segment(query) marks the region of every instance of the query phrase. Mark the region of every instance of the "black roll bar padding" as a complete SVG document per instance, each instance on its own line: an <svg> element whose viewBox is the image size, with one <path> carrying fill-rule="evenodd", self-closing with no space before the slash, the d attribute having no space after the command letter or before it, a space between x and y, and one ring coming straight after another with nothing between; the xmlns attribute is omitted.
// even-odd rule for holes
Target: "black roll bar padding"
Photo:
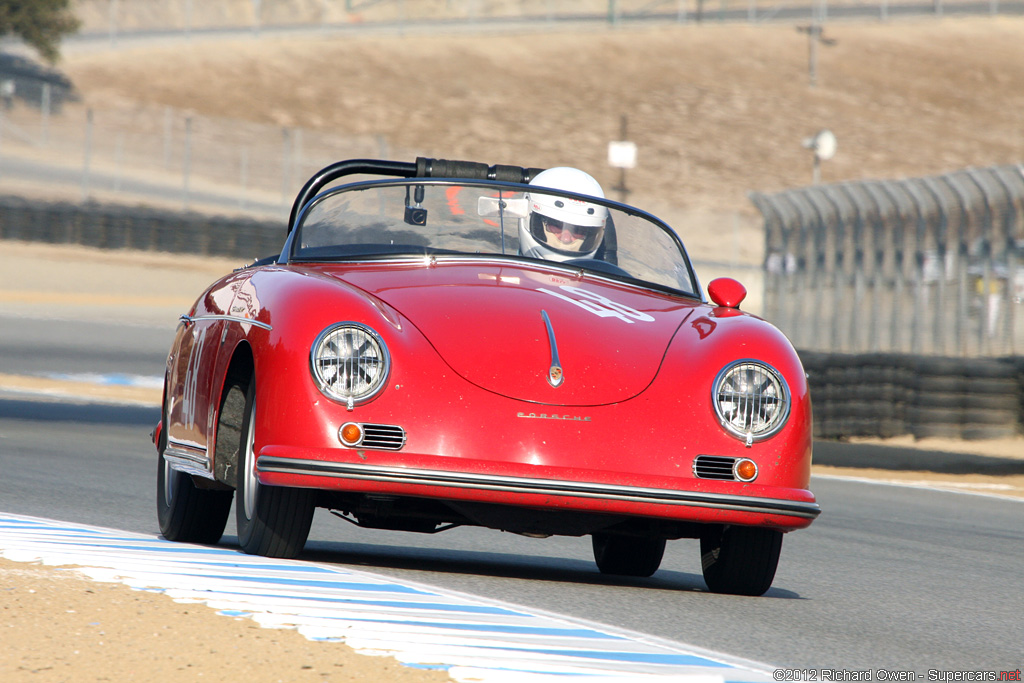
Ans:
<svg viewBox="0 0 1024 683"><path fill-rule="evenodd" d="M470 180L494 180L504 182L521 183L526 184L544 169L536 168L527 168L505 165L497 165L489 166L483 163L466 161L435 159L419 157L416 162L417 168L416 177L472 179Z"/></svg>
<svg viewBox="0 0 1024 683"><path fill-rule="evenodd" d="M416 161L416 177L425 178L429 177L436 178L461 178L479 180L488 180L489 165L482 163L466 161L431 159L419 156Z"/></svg>
<svg viewBox="0 0 1024 683"><path fill-rule="evenodd" d="M323 168L308 180L298 194L291 208L287 229L289 234L294 227L301 209L330 183L346 175L365 174L401 177L442 178L477 180L491 180L526 184L544 169L501 165L489 166L483 163L464 161L433 159L418 157L415 163L368 159L353 159L336 162Z"/></svg>

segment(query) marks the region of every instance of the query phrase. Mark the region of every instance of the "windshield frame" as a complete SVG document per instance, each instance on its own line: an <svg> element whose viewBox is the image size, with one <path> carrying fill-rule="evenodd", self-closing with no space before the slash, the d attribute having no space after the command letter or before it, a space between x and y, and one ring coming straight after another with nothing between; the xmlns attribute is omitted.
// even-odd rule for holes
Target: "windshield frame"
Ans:
<svg viewBox="0 0 1024 683"><path fill-rule="evenodd" d="M452 252L447 250L424 247L422 252L405 251L400 253L355 254L333 257L297 255L306 220L318 205L345 193L397 187L450 187L455 186L506 191L519 194L538 191L538 186L504 181L454 178L392 177L391 178L362 180L329 187L309 199L298 213L277 262L281 264L340 263L373 262L429 258L459 260L511 260L548 266L587 274L703 301L703 291L686 248L679 236L672 227L656 216L633 206L612 200L545 187L543 193L593 203L652 224L668 236L677 249L688 274L692 292L644 279L585 267L577 263L539 259L515 253L503 254L497 253L477 254Z"/></svg>

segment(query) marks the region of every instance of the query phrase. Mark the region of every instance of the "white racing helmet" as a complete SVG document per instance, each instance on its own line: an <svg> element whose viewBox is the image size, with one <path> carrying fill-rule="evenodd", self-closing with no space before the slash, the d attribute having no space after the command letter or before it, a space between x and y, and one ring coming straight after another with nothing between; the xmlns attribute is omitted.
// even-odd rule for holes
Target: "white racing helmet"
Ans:
<svg viewBox="0 0 1024 683"><path fill-rule="evenodd" d="M592 258L602 243L608 210L603 206L589 202L530 191L527 195L529 215L520 222L520 251L522 255L549 260L563 261L575 258ZM600 185L592 176L578 169L567 167L556 167L541 172L530 182L531 186L544 187L571 192L603 199L605 195Z"/></svg>

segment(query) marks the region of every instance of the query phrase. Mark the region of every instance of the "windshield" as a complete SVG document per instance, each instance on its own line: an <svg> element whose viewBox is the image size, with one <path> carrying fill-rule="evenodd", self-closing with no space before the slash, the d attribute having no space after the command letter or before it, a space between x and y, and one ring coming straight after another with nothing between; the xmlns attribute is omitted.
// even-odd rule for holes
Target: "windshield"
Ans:
<svg viewBox="0 0 1024 683"><path fill-rule="evenodd" d="M405 256L529 258L666 288L694 296L699 290L682 244L672 230L652 216L618 203L516 184L465 181L405 180L357 183L325 192L313 200L301 218L289 246L288 259L297 263Z"/></svg>

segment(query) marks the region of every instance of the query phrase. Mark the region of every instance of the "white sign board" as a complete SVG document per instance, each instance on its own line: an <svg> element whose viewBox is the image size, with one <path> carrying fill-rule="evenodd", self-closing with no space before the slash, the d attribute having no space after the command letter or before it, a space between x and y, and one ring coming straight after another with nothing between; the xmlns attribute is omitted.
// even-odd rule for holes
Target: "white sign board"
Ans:
<svg viewBox="0 0 1024 683"><path fill-rule="evenodd" d="M636 167L637 147L635 143L627 141L614 141L609 143L608 152L608 162L611 167L616 168L631 169Z"/></svg>

